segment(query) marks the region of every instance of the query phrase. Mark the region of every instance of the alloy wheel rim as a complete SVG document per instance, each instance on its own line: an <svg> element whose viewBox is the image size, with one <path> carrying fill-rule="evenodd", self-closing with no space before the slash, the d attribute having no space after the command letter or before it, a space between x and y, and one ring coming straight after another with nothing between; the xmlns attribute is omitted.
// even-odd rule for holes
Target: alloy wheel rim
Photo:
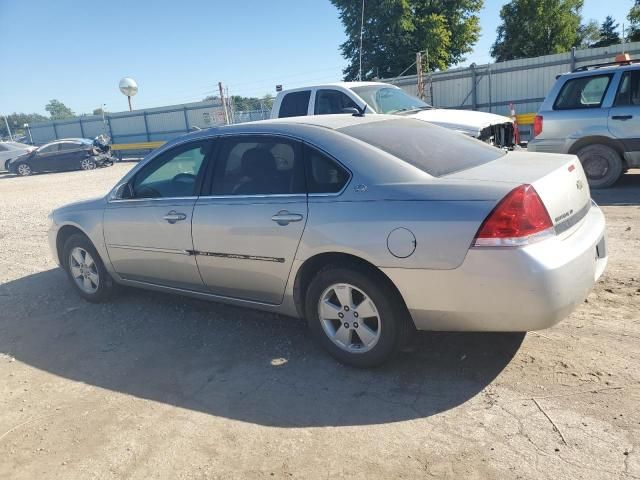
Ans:
<svg viewBox="0 0 640 480"><path fill-rule="evenodd" d="M18 172L22 175L26 175L30 174L31 170L29 166L25 164L22 164L18 166Z"/></svg>
<svg viewBox="0 0 640 480"><path fill-rule="evenodd" d="M81 168L84 170L90 170L95 168L95 164L92 160L88 159L83 159L81 162Z"/></svg>
<svg viewBox="0 0 640 480"><path fill-rule="evenodd" d="M98 290L100 281L97 265L89 252L80 247L76 247L71 250L69 258L69 266L71 274L78 287L84 292L90 294L94 293Z"/></svg>
<svg viewBox="0 0 640 480"><path fill-rule="evenodd" d="M322 294L318 303L318 316L324 332L333 343L341 349L350 353L364 353L373 349L380 339L382 327L381 317L375 304L364 291L348 283L340 283L329 286Z"/></svg>

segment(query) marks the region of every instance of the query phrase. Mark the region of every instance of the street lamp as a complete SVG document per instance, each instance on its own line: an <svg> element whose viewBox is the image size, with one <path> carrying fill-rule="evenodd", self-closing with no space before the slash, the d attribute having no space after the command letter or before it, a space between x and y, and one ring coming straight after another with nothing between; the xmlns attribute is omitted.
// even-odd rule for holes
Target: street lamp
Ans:
<svg viewBox="0 0 640 480"><path fill-rule="evenodd" d="M24 128L27 129L27 130L29 137L31 146L32 144L33 146L33 141L31 132L30 127L28 123L24 123Z"/></svg>
<svg viewBox="0 0 640 480"><path fill-rule="evenodd" d="M134 79L127 77L125 77L120 80L119 85L120 90L128 99L129 110L132 111L131 98L132 96L136 95L138 91L138 86Z"/></svg>

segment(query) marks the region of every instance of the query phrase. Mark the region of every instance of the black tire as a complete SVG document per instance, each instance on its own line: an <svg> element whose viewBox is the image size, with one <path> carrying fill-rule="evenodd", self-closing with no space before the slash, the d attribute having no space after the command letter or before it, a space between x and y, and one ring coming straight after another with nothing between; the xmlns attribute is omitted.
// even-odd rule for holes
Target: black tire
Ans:
<svg viewBox="0 0 640 480"><path fill-rule="evenodd" d="M577 154L584 168L590 187L594 189L607 188L613 185L620 177L623 171L623 162L619 154L613 149L605 145L597 144L584 147L579 150Z"/></svg>
<svg viewBox="0 0 640 480"><path fill-rule="evenodd" d="M28 163L24 162L19 162L15 167L15 173L19 176L28 176L32 175L33 171L31 167Z"/></svg>
<svg viewBox="0 0 640 480"><path fill-rule="evenodd" d="M387 279L380 274L354 264L352 265L331 265L324 268L317 273L308 286L305 297L305 315L311 330L322 346L336 359L342 363L352 366L362 368L376 367L388 360L397 352L407 338L411 321L403 303ZM350 284L365 293L374 303L380 317L380 334L376 344L370 350L363 352L349 352L335 344L323 327L319 315L318 308L321 298L325 291L333 285L343 283Z"/></svg>
<svg viewBox="0 0 640 480"><path fill-rule="evenodd" d="M73 287L78 292L81 297L90 302L97 303L107 301L112 295L114 291L114 283L111 277L107 271L99 255L90 240L84 235L78 233L72 235L65 241L62 255L61 262ZM95 292L89 293L81 288L78 284L72 273L71 262L71 252L77 247L83 249L91 255L95 268L95 273L98 275L99 281Z"/></svg>

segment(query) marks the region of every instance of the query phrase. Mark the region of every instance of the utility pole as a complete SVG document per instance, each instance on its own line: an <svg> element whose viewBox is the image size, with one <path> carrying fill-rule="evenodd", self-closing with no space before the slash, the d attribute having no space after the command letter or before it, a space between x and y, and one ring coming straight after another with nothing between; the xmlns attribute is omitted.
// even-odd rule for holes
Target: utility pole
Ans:
<svg viewBox="0 0 640 480"><path fill-rule="evenodd" d="M424 81L423 77L422 58L422 52L416 52L416 59L417 81L417 92L418 96L422 101L424 98Z"/></svg>
<svg viewBox="0 0 640 480"><path fill-rule="evenodd" d="M429 83L430 99L429 104L433 106L433 90L432 73L430 67L429 60L429 56L428 47L426 50L426 66L429 73Z"/></svg>
<svg viewBox="0 0 640 480"><path fill-rule="evenodd" d="M13 139L11 131L9 125L8 120L6 115L4 115L5 124L8 132L9 138L12 142L13 140Z"/></svg>
<svg viewBox="0 0 640 480"><path fill-rule="evenodd" d="M362 58L363 36L364 13L365 4L365 0L362 0L361 19L360 37L359 56L359 66L358 81L362 81Z"/></svg>
<svg viewBox="0 0 640 480"><path fill-rule="evenodd" d="M222 82L218 82L219 87L220 97L222 103L224 114L225 120L225 124L229 126L229 116L226 103Z"/></svg>

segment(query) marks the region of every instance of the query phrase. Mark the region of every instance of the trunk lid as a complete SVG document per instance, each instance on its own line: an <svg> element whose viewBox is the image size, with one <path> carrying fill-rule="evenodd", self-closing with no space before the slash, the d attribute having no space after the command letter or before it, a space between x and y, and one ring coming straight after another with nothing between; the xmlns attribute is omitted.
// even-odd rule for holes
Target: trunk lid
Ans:
<svg viewBox="0 0 640 480"><path fill-rule="evenodd" d="M558 235L568 234L586 215L591 205L590 191L586 177L580 162L576 156L556 154L543 154L524 152L511 152L493 161L467 170L448 175L446 178L465 180L511 183L514 188L521 184L531 184L537 192L545 206L550 216Z"/></svg>

